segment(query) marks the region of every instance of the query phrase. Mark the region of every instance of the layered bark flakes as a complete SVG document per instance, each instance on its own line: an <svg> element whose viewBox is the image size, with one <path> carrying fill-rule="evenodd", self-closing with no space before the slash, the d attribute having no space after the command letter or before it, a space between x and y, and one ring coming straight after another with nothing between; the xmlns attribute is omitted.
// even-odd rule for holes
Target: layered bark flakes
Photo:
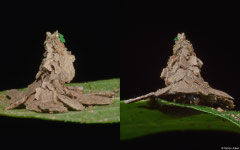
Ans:
<svg viewBox="0 0 240 150"><path fill-rule="evenodd" d="M165 82L166 87L158 90L149 94L132 99L126 100L125 103L129 103L149 98L159 98L176 102L185 103L204 105L215 107L221 107L226 109L230 109L234 108L233 98L225 92L211 88L208 83L203 80L200 73L203 63L199 58L197 58L192 45L186 38L184 33L178 35L173 48L173 55L169 58L166 69L165 67L161 73L161 77Z"/></svg>
<svg viewBox="0 0 240 150"><path fill-rule="evenodd" d="M71 54L71 52L67 50L64 44L60 41L58 31L52 34L47 31L46 40L44 43L45 50L44 57L40 66L39 71L36 76L36 80L31 84L28 87L26 92L15 90L9 90L7 94L10 98L9 105L6 109L12 109L21 107L25 107L26 109L38 112L61 113L70 110L83 110L86 106L93 105L101 105L110 104L112 100L110 98L94 95L96 94L83 94L81 88L77 87L76 88L72 87L71 88L66 86L65 83L69 83L73 79L75 75L75 70L73 64L75 60L75 56Z"/></svg>

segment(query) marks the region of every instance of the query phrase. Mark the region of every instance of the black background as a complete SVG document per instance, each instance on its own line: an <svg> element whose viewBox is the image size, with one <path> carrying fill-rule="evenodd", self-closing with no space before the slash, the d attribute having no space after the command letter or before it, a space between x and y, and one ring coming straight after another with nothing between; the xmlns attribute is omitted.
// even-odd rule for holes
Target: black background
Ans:
<svg viewBox="0 0 240 150"><path fill-rule="evenodd" d="M168 59L172 54L172 50L174 43L174 39L178 33L184 32L193 45L196 54L204 63L201 74L205 81L209 82L212 87L226 92L235 98L236 109L240 110L239 91L240 80L239 51L239 38L240 32L239 28L240 24L238 21L239 13L233 4L221 3L222 2L212 3L199 3L195 1L191 3L183 1L172 1L169 5L158 2L147 1L141 2L132 2L126 1L122 3L121 12L121 40L120 44L121 54L121 100L135 97L155 91L160 88L165 87L164 81L159 78L163 68L166 67ZM221 146L239 146L237 139L239 135L226 132L194 131L184 132L172 132L153 135L122 142L123 147L127 147L131 145L132 148L137 146L141 147L146 146L150 149L221 149Z"/></svg>
<svg viewBox="0 0 240 150"><path fill-rule="evenodd" d="M52 32L57 30L62 34L66 40L65 46L75 55L76 59L74 63L76 75L72 82L83 82L115 78L120 78L120 56L119 33L119 5L115 2L95 2L91 1L74 3L58 1L54 3L41 1L27 2L25 3L21 1L8 4L1 4L1 24L0 22L1 32L0 38L1 40L1 56L0 63L1 67L0 80L0 91L15 88L24 88L34 80L40 64L43 57L44 49L43 43L45 39L47 31ZM14 137L15 142L28 139L33 142L37 136L47 141L52 141L59 140L56 146L60 144L68 146L86 146L89 148L96 146L106 148L110 142L114 144L119 143L119 124L99 125L80 125L76 123L71 123L55 122L31 119L19 119L4 117L0 116L0 128L2 137L8 139L4 136ZM71 139L71 137L75 137L71 145L65 144L65 140ZM89 144L91 141L93 145Z"/></svg>

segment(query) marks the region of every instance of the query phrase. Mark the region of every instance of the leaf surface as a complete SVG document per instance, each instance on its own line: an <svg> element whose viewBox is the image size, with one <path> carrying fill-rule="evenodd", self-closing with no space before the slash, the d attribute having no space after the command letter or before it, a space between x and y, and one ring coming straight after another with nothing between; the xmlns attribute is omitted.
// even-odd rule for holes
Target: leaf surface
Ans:
<svg viewBox="0 0 240 150"><path fill-rule="evenodd" d="M164 132L171 131L188 131L195 130L199 131L203 130L220 131L227 131L231 132L240 133L240 111L225 111L221 112L216 109L208 107L202 106L193 105L181 104L170 102L163 100L158 99L154 101L142 101L134 103L126 104L124 102L120 102L121 112L120 135L120 140L125 140L143 136L148 135Z"/></svg>

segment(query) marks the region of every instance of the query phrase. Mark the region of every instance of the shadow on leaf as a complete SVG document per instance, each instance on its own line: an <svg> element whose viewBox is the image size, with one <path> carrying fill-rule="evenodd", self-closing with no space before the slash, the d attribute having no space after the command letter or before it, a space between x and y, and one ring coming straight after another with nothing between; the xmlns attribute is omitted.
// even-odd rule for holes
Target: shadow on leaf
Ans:
<svg viewBox="0 0 240 150"><path fill-rule="evenodd" d="M153 110L153 109L158 110L167 115L171 115L169 116L179 118L184 117L196 115L204 113L190 108L179 107L177 106L166 105L162 105L158 103L154 100L150 100L146 103L148 104L143 106L138 106L139 108L143 108Z"/></svg>

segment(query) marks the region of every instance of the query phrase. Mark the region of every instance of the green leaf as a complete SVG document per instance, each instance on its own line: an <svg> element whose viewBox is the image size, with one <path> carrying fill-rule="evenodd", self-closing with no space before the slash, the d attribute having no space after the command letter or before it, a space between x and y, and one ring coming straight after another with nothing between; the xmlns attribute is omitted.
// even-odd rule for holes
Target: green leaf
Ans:
<svg viewBox="0 0 240 150"><path fill-rule="evenodd" d="M59 35L59 39L60 37L61 42L65 43L67 41L63 38L65 37L60 33L58 33Z"/></svg>
<svg viewBox="0 0 240 150"><path fill-rule="evenodd" d="M0 100L0 115L5 116L23 118L31 118L48 120L61 121L67 122L88 123L116 123L120 122L120 102L119 98L120 92L116 93L118 95L111 105L99 106L95 106L91 108L87 108L83 111L71 111L66 113L54 114L42 113L38 113L24 109L4 110L7 105L7 99L3 100ZM67 84L70 86L83 86L84 90L85 93L107 91L119 90L120 88L120 80L118 79L111 79L107 80L96 81L92 82L80 83ZM0 93L1 95L5 95L7 91L3 91L1 92ZM21 89L24 90L26 89Z"/></svg>
<svg viewBox="0 0 240 150"><path fill-rule="evenodd" d="M147 135L164 132L171 131L207 130L220 131L227 131L231 132L240 133L240 118L239 111L226 111L220 112L213 108L203 106L180 104L158 99L159 100L153 101L142 101L134 103L126 104L124 102L120 102L121 112L120 135L120 139L123 140L130 139Z"/></svg>

